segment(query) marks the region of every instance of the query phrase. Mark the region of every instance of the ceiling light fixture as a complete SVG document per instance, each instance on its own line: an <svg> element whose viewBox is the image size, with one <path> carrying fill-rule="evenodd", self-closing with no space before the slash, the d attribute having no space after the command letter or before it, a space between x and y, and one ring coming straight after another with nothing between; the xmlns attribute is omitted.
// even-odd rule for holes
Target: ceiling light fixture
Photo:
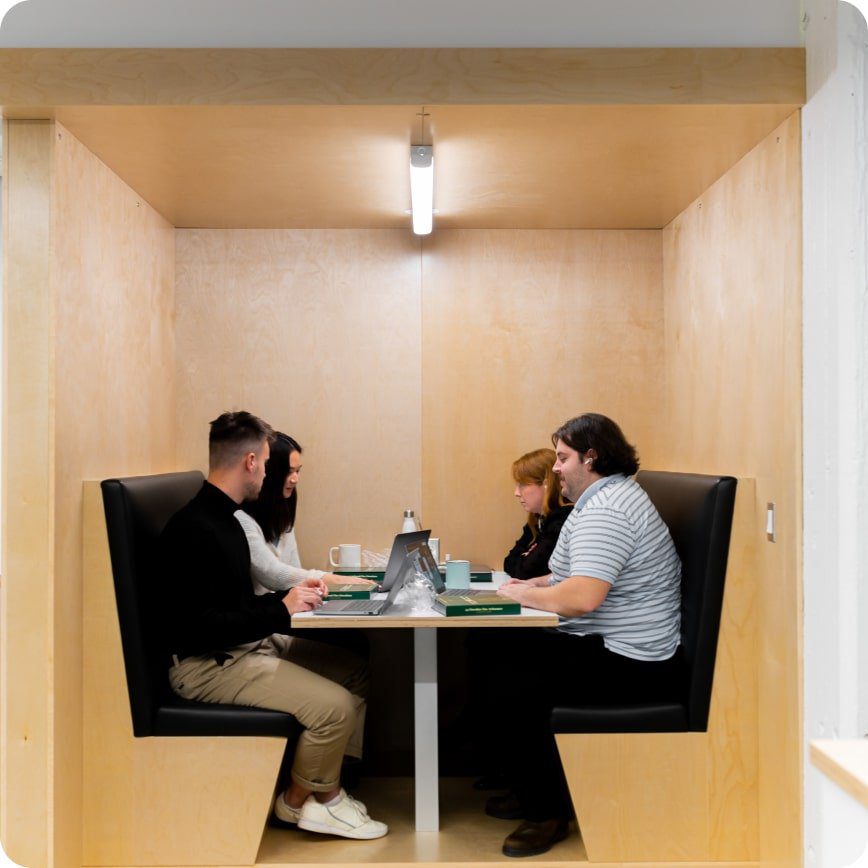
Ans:
<svg viewBox="0 0 868 868"><path fill-rule="evenodd" d="M410 155L410 179L413 232L418 235L426 235L431 233L433 222L433 178L434 172L433 149L432 145L412 145Z"/></svg>
<svg viewBox="0 0 868 868"><path fill-rule="evenodd" d="M410 170L411 208L413 232L418 235L426 235L431 233L433 224L433 146L425 143L432 140L425 135L425 119L430 116L423 105L417 116L420 120L420 133L416 144L410 144Z"/></svg>

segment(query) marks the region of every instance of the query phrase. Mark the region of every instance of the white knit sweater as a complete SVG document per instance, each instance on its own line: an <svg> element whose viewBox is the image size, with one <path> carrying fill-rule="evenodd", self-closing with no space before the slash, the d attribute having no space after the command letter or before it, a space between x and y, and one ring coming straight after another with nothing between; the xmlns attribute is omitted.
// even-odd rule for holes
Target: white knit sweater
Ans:
<svg viewBox="0 0 868 868"><path fill-rule="evenodd" d="M235 516L245 533L250 551L251 565L251 576L256 594L285 590L309 578L321 579L325 573L319 570L301 568L297 544L293 529L286 532L280 537L277 546L268 543L260 526L254 518L242 510L237 510Z"/></svg>

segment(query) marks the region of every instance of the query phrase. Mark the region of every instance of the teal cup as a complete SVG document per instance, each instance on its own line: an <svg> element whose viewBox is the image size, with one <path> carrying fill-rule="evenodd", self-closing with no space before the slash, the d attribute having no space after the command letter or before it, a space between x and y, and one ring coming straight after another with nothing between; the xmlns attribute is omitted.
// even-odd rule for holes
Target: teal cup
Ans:
<svg viewBox="0 0 868 868"><path fill-rule="evenodd" d="M467 560L451 560L446 563L446 573L445 580L447 588L456 589L469 589L470 585L470 562Z"/></svg>

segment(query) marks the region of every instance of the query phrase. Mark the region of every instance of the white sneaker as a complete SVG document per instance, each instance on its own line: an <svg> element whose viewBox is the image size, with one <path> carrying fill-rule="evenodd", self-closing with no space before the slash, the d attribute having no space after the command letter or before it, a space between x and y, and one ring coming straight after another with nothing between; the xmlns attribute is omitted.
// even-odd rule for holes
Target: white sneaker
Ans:
<svg viewBox="0 0 868 868"><path fill-rule="evenodd" d="M345 789L341 787L339 795L347 798L354 802L363 813L367 814L367 808L365 804L359 800L349 795Z"/></svg>
<svg viewBox="0 0 868 868"><path fill-rule="evenodd" d="M302 808L294 808L287 803L284 798L284 791L276 796L273 808L275 817L282 822L293 824L297 824L299 820Z"/></svg>
<svg viewBox="0 0 868 868"><path fill-rule="evenodd" d="M286 802L284 797L285 793L283 791L276 796L273 807L274 813L277 818L283 822L293 824L297 824L301 813L302 807L294 808ZM348 799L356 805L362 813L367 814L367 809L365 804L349 795L345 789L341 788L339 795ZM308 799L313 798L310 795Z"/></svg>
<svg viewBox="0 0 868 868"><path fill-rule="evenodd" d="M334 835L354 839L374 839L382 837L387 834L388 828L386 824L371 819L356 800L342 792L337 803L329 807L316 801L316 798L309 798L302 807L298 824L298 828L317 833Z"/></svg>

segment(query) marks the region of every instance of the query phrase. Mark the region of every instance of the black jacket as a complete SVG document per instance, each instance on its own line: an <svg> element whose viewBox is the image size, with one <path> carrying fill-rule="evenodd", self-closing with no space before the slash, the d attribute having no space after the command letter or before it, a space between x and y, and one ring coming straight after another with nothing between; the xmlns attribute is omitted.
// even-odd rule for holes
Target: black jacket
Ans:
<svg viewBox="0 0 868 868"><path fill-rule="evenodd" d="M573 508L572 503L551 511L541 524L540 531L534 541L529 527L525 525L523 533L504 560L504 570L509 576L519 579L530 579L550 573L548 561L556 544L563 524Z"/></svg>
<svg viewBox="0 0 868 868"><path fill-rule="evenodd" d="M162 616L165 652L190 656L215 653L277 633L290 633L290 616L282 601L286 591L258 596L254 593L250 573L250 554L244 531L234 515L239 506L222 491L206 481L196 496L170 519L159 540Z"/></svg>

